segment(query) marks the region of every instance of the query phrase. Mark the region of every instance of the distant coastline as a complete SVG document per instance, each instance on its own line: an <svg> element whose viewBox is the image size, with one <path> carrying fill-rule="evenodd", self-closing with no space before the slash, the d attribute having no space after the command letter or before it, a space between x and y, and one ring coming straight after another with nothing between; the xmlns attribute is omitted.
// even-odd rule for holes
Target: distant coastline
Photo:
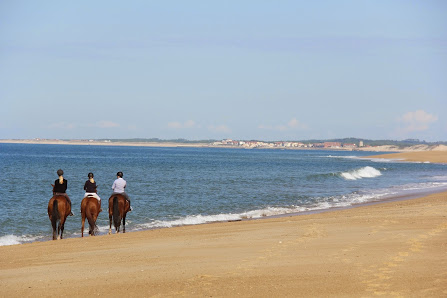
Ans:
<svg viewBox="0 0 447 298"><path fill-rule="evenodd" d="M210 147L210 143L186 143L164 142L133 142L109 141L87 140L70 140L48 139L1 139L0 143L23 144L38 144L61 145L83 145L106 146L137 146L144 147Z"/></svg>
<svg viewBox="0 0 447 298"><path fill-rule="evenodd" d="M421 144L404 147L393 145L364 146L360 147L352 145L345 147L335 144L333 147L334 142L319 143L317 147L313 143L312 146L302 145L304 143L292 142L271 142L251 141L247 142L239 141L224 140L217 142L187 141L183 142L167 141L144 141L114 140L88 140L72 139L68 140L54 139L39 139L0 139L0 143L21 144L39 144L62 145L83 145L106 146L124 146L147 147L181 147L204 148L219 148L272 149L307 150L313 149L322 150L362 151L385 152L402 152L425 151L447 151L447 146L442 144ZM325 147L325 144L331 144Z"/></svg>

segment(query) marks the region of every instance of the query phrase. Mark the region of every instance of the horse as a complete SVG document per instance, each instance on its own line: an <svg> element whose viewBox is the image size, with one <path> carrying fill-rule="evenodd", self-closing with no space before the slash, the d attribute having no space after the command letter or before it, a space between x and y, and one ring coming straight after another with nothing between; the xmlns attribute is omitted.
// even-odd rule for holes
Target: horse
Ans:
<svg viewBox="0 0 447 298"><path fill-rule="evenodd" d="M109 199L109 220L110 224L109 229L109 236L112 232L112 218L115 227L116 233L120 233L121 218L123 223L123 233L125 233L125 220L127 212L129 212L130 208L130 204L125 198L122 194L113 194Z"/></svg>
<svg viewBox="0 0 447 298"><path fill-rule="evenodd" d="M65 196L61 195L55 195L49 200L48 207L48 212L49 218L51 222L53 231L53 240L59 240L63 238L64 225L67 218L71 212L71 207Z"/></svg>
<svg viewBox="0 0 447 298"><path fill-rule="evenodd" d="M95 236L98 232L98 228L96 225L96 221L98 216L101 211L101 205L99 200L94 197L88 196L82 200L81 205L82 226L81 229L81 237L83 237L85 218L87 218L89 225L89 233L91 236Z"/></svg>

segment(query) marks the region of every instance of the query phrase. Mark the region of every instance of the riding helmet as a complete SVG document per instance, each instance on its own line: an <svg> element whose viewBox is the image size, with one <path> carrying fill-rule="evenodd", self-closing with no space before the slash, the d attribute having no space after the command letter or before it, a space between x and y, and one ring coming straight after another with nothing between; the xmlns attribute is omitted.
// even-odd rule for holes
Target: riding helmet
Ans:
<svg viewBox="0 0 447 298"><path fill-rule="evenodd" d="M122 178L123 177L123 173L120 171L121 172L117 172L117 176Z"/></svg>
<svg viewBox="0 0 447 298"><path fill-rule="evenodd" d="M62 176L64 173L62 169L58 169L60 170L57 170L57 174L58 176Z"/></svg>

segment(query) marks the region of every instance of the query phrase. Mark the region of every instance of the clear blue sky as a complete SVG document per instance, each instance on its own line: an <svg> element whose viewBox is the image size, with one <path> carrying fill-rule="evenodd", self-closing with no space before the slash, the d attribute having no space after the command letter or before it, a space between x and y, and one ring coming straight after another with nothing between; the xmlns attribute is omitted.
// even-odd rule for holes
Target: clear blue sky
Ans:
<svg viewBox="0 0 447 298"><path fill-rule="evenodd" d="M370 0L330 1L44 1L0 0L0 138L136 138L237 139L292 140L356 137L372 139L397 139L416 138L429 141L447 141L447 1Z"/></svg>

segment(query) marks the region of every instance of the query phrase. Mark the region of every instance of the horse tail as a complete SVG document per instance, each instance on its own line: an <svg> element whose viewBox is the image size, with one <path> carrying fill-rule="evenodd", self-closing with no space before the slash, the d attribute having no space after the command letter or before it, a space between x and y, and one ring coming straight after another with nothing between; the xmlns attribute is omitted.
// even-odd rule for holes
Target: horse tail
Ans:
<svg viewBox="0 0 447 298"><path fill-rule="evenodd" d="M60 221L60 215L58 209L58 201L55 199L53 202L52 216L52 220L51 220L53 228L56 228L57 222L59 219Z"/></svg>
<svg viewBox="0 0 447 298"><path fill-rule="evenodd" d="M95 235L98 229L91 213L89 212L87 212L86 216L90 227L90 231L92 231L92 235Z"/></svg>
<svg viewBox="0 0 447 298"><path fill-rule="evenodd" d="M120 226L121 220L121 218L119 210L118 197L115 196L113 199L113 217L114 225L116 229Z"/></svg>

